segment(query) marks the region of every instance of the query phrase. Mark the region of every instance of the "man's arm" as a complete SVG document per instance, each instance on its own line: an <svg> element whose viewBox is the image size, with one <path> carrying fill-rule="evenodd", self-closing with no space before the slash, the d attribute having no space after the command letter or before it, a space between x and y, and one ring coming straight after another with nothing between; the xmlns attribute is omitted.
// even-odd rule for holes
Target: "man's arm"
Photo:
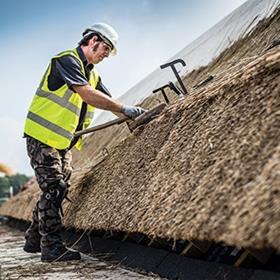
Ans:
<svg viewBox="0 0 280 280"><path fill-rule="evenodd" d="M132 106L130 106L122 104L118 101L107 96L101 92L95 89L94 89L89 85L73 85L73 89L80 95L84 102L85 102L90 105L100 109L107 110L113 112L122 113L126 116L132 119L134 119L146 111L140 107Z"/></svg>
<svg viewBox="0 0 280 280"><path fill-rule="evenodd" d="M133 106L128 106L124 105L117 101L111 98L101 91L95 89L89 85L86 77L81 71L81 66L78 60L69 55L68 55L69 56L64 56L56 60L56 65L58 77L64 81L70 89L72 89L80 95L84 102L97 108L110 111L114 113L122 113L129 118L134 119L146 111L141 108Z"/></svg>
<svg viewBox="0 0 280 280"><path fill-rule="evenodd" d="M90 105L100 109L116 112L122 112L122 104L116 100L113 99L109 97L100 91L93 88L89 85L72 85L73 89L80 95L84 102L85 102Z"/></svg>

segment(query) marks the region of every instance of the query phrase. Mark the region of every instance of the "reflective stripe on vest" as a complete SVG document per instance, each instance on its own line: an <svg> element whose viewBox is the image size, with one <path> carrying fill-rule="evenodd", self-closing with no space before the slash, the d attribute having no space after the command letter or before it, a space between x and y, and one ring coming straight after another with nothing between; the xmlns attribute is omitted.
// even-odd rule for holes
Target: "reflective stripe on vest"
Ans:
<svg viewBox="0 0 280 280"><path fill-rule="evenodd" d="M78 124L83 101L79 95L68 88L66 84L65 84L55 91L51 91L48 87L48 78L51 72L52 63L51 62L44 75L39 87L34 97L28 113L25 125L25 133L30 136L52 147L59 149L65 149L69 147L74 136L74 134ZM87 105L87 110L83 126L83 130L90 124L94 114L95 109L93 106ZM79 63L80 63L83 74L86 75L83 63L78 54L76 49L61 53L53 58L57 58L66 55L71 55L78 59ZM98 73L94 70L90 72L89 83L95 89L99 79ZM81 137L75 146L80 149L82 144L82 140Z"/></svg>
<svg viewBox="0 0 280 280"><path fill-rule="evenodd" d="M52 123L45 119L40 117L40 116L35 114L31 112L28 112L27 118L28 118L33 121L47 128L68 139L71 141L73 137L73 135L67 131L60 127Z"/></svg>
<svg viewBox="0 0 280 280"><path fill-rule="evenodd" d="M56 103L61 106L66 108L74 113L78 115L80 115L81 109L73 104L69 102L69 98L70 98L72 93L74 93L70 90L67 90L67 91L62 98L49 92L47 92L39 88L36 92L36 95L49 99L55 103Z"/></svg>

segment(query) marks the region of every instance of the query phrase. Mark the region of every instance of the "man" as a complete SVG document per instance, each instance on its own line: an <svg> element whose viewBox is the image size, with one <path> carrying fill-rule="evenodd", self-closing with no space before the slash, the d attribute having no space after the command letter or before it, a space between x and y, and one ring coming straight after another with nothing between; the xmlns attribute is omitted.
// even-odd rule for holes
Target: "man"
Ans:
<svg viewBox="0 0 280 280"><path fill-rule="evenodd" d="M116 55L118 35L112 27L103 23L97 23L84 31L82 39L76 49L60 53L52 59L45 73L34 97L27 116L24 132L26 138L28 155L42 193L33 211L32 223L26 233L26 242L24 248L25 252L41 252L41 260L46 262L55 261L78 260L80 256L79 252L69 251L64 247L61 236L61 228L62 202L67 195L71 173L71 154L70 149L74 146L80 150L82 143L82 139L74 136L75 131L85 129L92 120L95 107L117 113L121 113L130 118L135 118L144 112L143 108L124 105L113 99L108 91L104 86L94 66L110 55Z"/></svg>

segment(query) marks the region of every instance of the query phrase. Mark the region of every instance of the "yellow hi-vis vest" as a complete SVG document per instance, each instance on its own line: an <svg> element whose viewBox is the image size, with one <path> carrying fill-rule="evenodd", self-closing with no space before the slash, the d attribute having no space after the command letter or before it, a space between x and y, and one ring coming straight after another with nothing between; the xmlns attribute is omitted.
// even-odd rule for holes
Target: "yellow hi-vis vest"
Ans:
<svg viewBox="0 0 280 280"><path fill-rule="evenodd" d="M51 91L48 87L48 77L51 72L51 67L52 63L51 62L44 75L40 85L33 99L26 119L24 133L49 146L59 149L65 149L69 148L78 124L83 101L79 94L69 89L66 83L55 91ZM83 129L89 126L93 118L95 107L91 106L87 104L87 110L85 119L83 125ZM85 71L83 63L78 54L76 49L63 52L53 58L56 58L67 55L71 55L78 59L81 65L82 71L85 75ZM92 70L89 79L89 84L94 88L96 88L99 78L99 76L96 70ZM79 151L82 146L82 138L78 141L75 146Z"/></svg>

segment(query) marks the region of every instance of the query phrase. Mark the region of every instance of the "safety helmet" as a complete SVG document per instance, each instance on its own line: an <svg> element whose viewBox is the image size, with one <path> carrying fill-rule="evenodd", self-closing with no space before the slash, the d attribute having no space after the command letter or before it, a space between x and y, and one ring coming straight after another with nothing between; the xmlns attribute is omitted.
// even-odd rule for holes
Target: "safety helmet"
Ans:
<svg viewBox="0 0 280 280"><path fill-rule="evenodd" d="M97 33L101 38L103 40L107 43L112 47L111 55L116 55L117 51L117 47L118 35L116 31L109 25L105 23L96 23L91 26L85 29L85 30L83 33L83 37L85 37L93 33Z"/></svg>

